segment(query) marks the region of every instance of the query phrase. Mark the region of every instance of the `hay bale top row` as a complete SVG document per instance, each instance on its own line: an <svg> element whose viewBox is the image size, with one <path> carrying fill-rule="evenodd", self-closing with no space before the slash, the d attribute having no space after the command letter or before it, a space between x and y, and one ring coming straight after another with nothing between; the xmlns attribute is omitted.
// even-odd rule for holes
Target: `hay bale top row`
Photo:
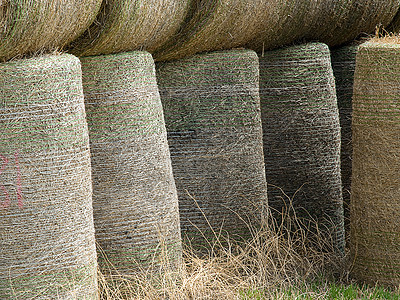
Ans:
<svg viewBox="0 0 400 300"><path fill-rule="evenodd" d="M0 1L0 60L7 60L13 57L45 50L64 47L69 44L68 51L79 56L86 56L115 53L136 50L148 50L159 61L176 59L202 52L244 47L259 51L272 49L298 41L309 40L318 40L332 46L340 45L352 40L362 33L370 33L378 25L387 26L396 15L400 5L400 0L334 0L292 0L255 0L251 1L235 0L90 0L21 0L21 1Z"/></svg>

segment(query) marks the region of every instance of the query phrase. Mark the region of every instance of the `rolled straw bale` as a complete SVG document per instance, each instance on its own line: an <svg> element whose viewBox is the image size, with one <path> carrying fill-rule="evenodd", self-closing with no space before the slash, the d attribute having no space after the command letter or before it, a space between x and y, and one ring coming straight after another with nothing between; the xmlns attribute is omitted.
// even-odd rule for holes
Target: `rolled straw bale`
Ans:
<svg viewBox="0 0 400 300"><path fill-rule="evenodd" d="M305 24L308 28L306 38L309 39L314 39L332 46L340 45L353 40L362 33L373 33L377 26L385 26L390 23L400 7L400 0L389 0L385 1L379 0L341 0L337 1L325 0L315 1L315 8L309 11L311 16L310 21Z"/></svg>
<svg viewBox="0 0 400 300"><path fill-rule="evenodd" d="M331 50L331 58L333 71L335 78L337 100L338 104L341 130L341 175L344 205L345 226L346 230L349 230L350 213L349 211L351 188L352 160L352 130L351 126L352 118L352 106L353 86L356 56L358 45L354 44L337 48Z"/></svg>
<svg viewBox="0 0 400 300"><path fill-rule="evenodd" d="M150 53L144 52L131 52L115 55L82 57L83 83L89 129L92 160L94 217L97 241L101 249L120 273L129 274L137 272L139 268L160 268L161 259L168 258L171 264L179 263L181 253L181 247L178 204L177 194L173 177L163 113L155 75L154 62ZM105 270L107 264L101 259L100 266ZM160 253L168 256L159 257Z"/></svg>
<svg viewBox="0 0 400 300"><path fill-rule="evenodd" d="M178 34L173 37L165 46L160 48L154 55L157 61L171 60L181 58L202 52L229 49L242 46L248 42L262 28L271 26L272 20L282 16L277 16L275 12L287 13L277 8L277 2L281 2L284 0L254 0L250 1L236 0L194 0L190 2L190 10L182 27ZM274 37L279 36L279 34L275 34Z"/></svg>
<svg viewBox="0 0 400 300"><path fill-rule="evenodd" d="M53 50L64 46L82 34L87 27L93 22L100 8L101 0L24 0L14 1L6 0L0 2L0 62L14 57L45 50Z"/></svg>
<svg viewBox="0 0 400 300"><path fill-rule="evenodd" d="M311 43L265 52L264 57L260 57L260 93L264 140L264 151L267 181L270 186L268 190L269 205L273 210L286 213L292 204L298 218L302 220L306 226L314 226L316 221L318 228L332 239L333 246L341 251L344 246L343 208L340 172L340 129L334 79L331 66L329 49L324 43Z"/></svg>
<svg viewBox="0 0 400 300"><path fill-rule="evenodd" d="M102 7L97 19L81 37L75 42L71 46L70 52L80 56L85 56L115 53L136 50L144 50L153 52L162 45L173 35L177 33L189 9L189 0L108 0L103 2Z"/></svg>
<svg viewBox="0 0 400 300"><path fill-rule="evenodd" d="M0 64L0 208L0 299L89 299L97 299L97 267L93 219L89 140L84 105L80 64L79 60L71 55L52 55Z"/></svg>
<svg viewBox="0 0 400 300"><path fill-rule="evenodd" d="M249 50L234 50L223 52L213 52L171 62L159 63L156 67L161 97L164 109L174 175L178 192L182 234L198 250L206 250L202 247L207 241L216 240L212 230L225 237L248 238L248 224L260 224L264 209L267 204L267 193L262 148L262 134L258 87L258 63L256 53Z"/></svg>
<svg viewBox="0 0 400 300"><path fill-rule="evenodd" d="M258 51L277 48L279 46L289 44L294 41L305 40L317 40L332 46L340 45L353 40L362 33L370 33L374 31L377 26L381 25L385 26L389 24L396 13L400 6L400 0L390 0L386 1L378 0L317 0L313 1L305 0L295 0L291 1L281 0L271 0L268 19L268 26L260 27L259 31L250 41L247 46L252 49Z"/></svg>
<svg viewBox="0 0 400 300"><path fill-rule="evenodd" d="M353 276L357 279L364 282L385 284L398 287L400 283L400 186L400 98L399 94L400 84L400 39L392 39L373 40L361 45L357 54L354 84L353 109L353 169L351 203L351 251L353 264Z"/></svg>

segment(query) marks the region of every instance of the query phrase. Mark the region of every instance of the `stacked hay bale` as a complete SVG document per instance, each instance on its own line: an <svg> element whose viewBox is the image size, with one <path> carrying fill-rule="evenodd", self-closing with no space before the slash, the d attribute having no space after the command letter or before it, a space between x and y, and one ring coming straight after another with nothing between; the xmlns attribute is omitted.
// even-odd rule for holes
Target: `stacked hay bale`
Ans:
<svg viewBox="0 0 400 300"><path fill-rule="evenodd" d="M338 103L341 131L341 174L344 204L345 226L346 230L349 230L350 222L350 214L349 210L351 189L352 159L352 130L351 126L352 118L352 106L353 86L355 66L358 45L355 44L330 50L333 72L335 77L337 101Z"/></svg>
<svg viewBox="0 0 400 300"><path fill-rule="evenodd" d="M100 8L102 0L44 0L34 1L30 0L14 1L7 1L0 1L0 61L4 61L14 57L37 52L44 50L51 50L63 47L82 34L87 27L92 23Z"/></svg>
<svg viewBox="0 0 400 300"><path fill-rule="evenodd" d="M248 225L259 225L267 203L267 194L262 147L262 134L258 88L258 60L255 52L248 50L233 50L231 51L210 53L170 62L157 64L157 78L164 110L173 169L178 192L182 232L187 241L191 242L195 249L203 251L205 243L207 250L219 235L221 243L227 237L248 238Z"/></svg>
<svg viewBox="0 0 400 300"><path fill-rule="evenodd" d="M400 39L390 39L374 40L360 45L357 56L354 83L353 112L353 169L351 203L351 252L354 263L353 274L356 279L370 283L378 282L396 287L400 285L400 255L399 251L400 245L400 199L400 157L400 100L398 91L400 87Z"/></svg>
<svg viewBox="0 0 400 300"><path fill-rule="evenodd" d="M71 45L70 52L80 56L87 56L116 53L125 51L140 50L145 50L153 52L160 47L172 36L178 31L189 9L189 0L112 0L103 1L102 7L96 21L90 27L83 36Z"/></svg>
<svg viewBox="0 0 400 300"><path fill-rule="evenodd" d="M148 52L131 52L114 55L86 57L82 58L83 81L90 137L92 160L94 221L96 230L96 238L100 248L118 271L123 274L132 274L140 268L159 268L162 259L168 258L171 264L179 263L181 253L181 247L177 195L172 172L162 107L157 87L153 59ZM105 272L107 265L102 259L100 264Z"/></svg>
<svg viewBox="0 0 400 300"><path fill-rule="evenodd" d="M173 36L168 43L159 49L155 54L156 60L160 61L177 59L190 56L196 53L233 48L242 46L248 42L261 28L270 27L271 22L282 15L277 16L276 13L280 9L276 4L281 0L255 0L251 1L235 0L203 0L190 1L190 9L182 28L177 35ZM276 33L274 37L279 36Z"/></svg>
<svg viewBox="0 0 400 300"><path fill-rule="evenodd" d="M332 241L335 248L343 251L344 243L342 191L340 173L340 129L334 82L328 46L320 43L311 43L267 52L260 59L260 92L264 139L264 151L267 181L270 185L268 195L270 208L279 212L284 211L292 205L297 216L308 226L317 225Z"/></svg>
<svg viewBox="0 0 400 300"><path fill-rule="evenodd" d="M260 30L251 40L247 46L257 51L261 51L264 49L273 49L279 46L303 39L306 40L317 40L332 46L340 45L353 40L362 33L370 33L374 31L376 27L381 25L385 26L389 24L400 7L400 0L394 0L383 1L379 0L341 0L337 1L325 0L318 0L314 1L302 0L287 1L281 0L270 1L273 8L269 11L275 16L270 21L269 26L259 26Z"/></svg>
<svg viewBox="0 0 400 300"><path fill-rule="evenodd" d="M1 130L0 143L0 299L51 299L56 296L61 299L97 299L97 289L96 276L97 269L92 204L89 140L85 113L79 60L71 55L52 55L0 64L0 126Z"/></svg>

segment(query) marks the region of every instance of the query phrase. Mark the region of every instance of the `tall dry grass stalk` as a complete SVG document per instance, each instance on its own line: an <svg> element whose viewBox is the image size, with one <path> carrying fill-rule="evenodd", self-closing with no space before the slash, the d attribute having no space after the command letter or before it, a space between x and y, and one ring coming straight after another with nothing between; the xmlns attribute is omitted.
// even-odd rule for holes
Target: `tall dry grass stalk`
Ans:
<svg viewBox="0 0 400 300"><path fill-rule="evenodd" d="M340 257L333 251L323 251L319 249L333 249L333 244L329 241L323 239L322 234L307 231L293 212L293 207L289 207L287 211L282 218L283 222L278 224L271 216L258 226L251 226L252 238L244 243L239 241L230 240L229 245L221 248L218 242L210 241L214 247L208 256L198 257L187 244L184 248L184 263L181 269L162 268L167 271L156 273L144 272L136 276L124 277L120 276L108 277L99 273L101 294L102 299L197 299L277 299L277 291L289 290L294 286L303 286L309 282L313 282L321 278L344 278L347 274L347 269L343 267L346 258ZM214 229L217 237L219 229ZM165 266L171 265L165 260Z"/></svg>

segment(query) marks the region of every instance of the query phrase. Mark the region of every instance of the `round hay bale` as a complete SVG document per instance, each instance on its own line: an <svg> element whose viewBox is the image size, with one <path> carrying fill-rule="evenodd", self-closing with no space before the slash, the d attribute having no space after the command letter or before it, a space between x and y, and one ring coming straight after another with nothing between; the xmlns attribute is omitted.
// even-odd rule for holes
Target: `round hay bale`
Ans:
<svg viewBox="0 0 400 300"><path fill-rule="evenodd" d="M274 13L278 9L274 6L277 0L272 1L268 0L254 0L250 1L236 0L195 0L190 2L190 9L185 21L182 25L181 30L165 45L155 52L154 56L157 61L171 60L185 57L202 52L229 49L242 46L248 42L260 29L270 25L270 19L275 17Z"/></svg>
<svg viewBox="0 0 400 300"><path fill-rule="evenodd" d="M115 55L85 57L81 58L83 74L83 84L89 129L92 160L94 218L97 243L118 272L124 274L132 274L140 268L159 268L162 260L168 259L171 264L179 263L181 256L181 245L177 194L173 177L163 113L155 75L154 62L150 53L144 52L131 52ZM105 270L107 266L105 261L99 259L100 266Z"/></svg>
<svg viewBox="0 0 400 300"><path fill-rule="evenodd" d="M343 208L340 172L340 128L334 81L331 65L329 49L325 44L317 43L310 43L302 45L266 52L264 57L260 57L260 93L264 140L264 152L268 190L269 206L275 211L287 213L287 208L293 207L294 211L298 218L302 220L306 226L317 226L331 239L335 248L342 251L344 247Z"/></svg>
<svg viewBox="0 0 400 300"><path fill-rule="evenodd" d="M373 40L360 45L357 55L354 82L353 111L353 169L351 203L351 255L354 262L353 271L353 276L360 281L375 284L376 282L396 287L400 286L400 222L400 176L400 98L399 94L400 82L400 39L392 39Z"/></svg>
<svg viewBox="0 0 400 300"><path fill-rule="evenodd" d="M92 203L92 196L89 141L84 104L79 60L71 55L52 55L0 64L0 125L1 129L0 144L0 299L53 299L56 294L59 299L97 299L97 268Z"/></svg>
<svg viewBox="0 0 400 300"><path fill-rule="evenodd" d="M121 52L137 50L144 50L153 52L160 47L172 36L177 33L189 9L189 0L109 0L104 1L97 19L81 37L71 45L70 52L80 56L85 56L116 53Z"/></svg>
<svg viewBox="0 0 400 300"><path fill-rule="evenodd" d="M194 56L190 58L157 64L156 68L161 98L163 104L174 175L178 193L182 232L186 241L190 241L195 249L203 251L206 243L206 249L211 247L209 243L216 238L215 231L223 243L226 236L246 239L249 234L248 225L259 225L267 202L267 191L262 150L262 134L258 87L258 60L255 52L248 50L233 50L224 52L216 52Z"/></svg>
<svg viewBox="0 0 400 300"><path fill-rule="evenodd" d="M341 175L344 205L345 227L346 231L349 232L350 227L350 213L349 208L350 202L351 186L352 164L352 129L351 125L352 119L352 107L353 87L354 75L358 45L355 44L334 49L331 50L331 57L333 73L335 78L337 100L338 104L341 130Z"/></svg>
<svg viewBox="0 0 400 300"><path fill-rule="evenodd" d="M261 27L258 33L252 38L247 47L259 51L271 49L297 41L304 40L317 40L332 46L340 45L353 40L362 33L373 33L376 27L381 25L385 26L389 24L395 15L400 5L400 0L390 0L386 1L378 0L339 0L335 1L327 0L317 0L313 1L305 0L295 0L291 1L281 0L270 1L270 13L267 26Z"/></svg>
<svg viewBox="0 0 400 300"><path fill-rule="evenodd" d="M53 50L63 47L82 34L87 27L92 23L100 8L102 0L26 0L14 1L6 0L0 2L0 61L4 61L14 57L46 50Z"/></svg>

